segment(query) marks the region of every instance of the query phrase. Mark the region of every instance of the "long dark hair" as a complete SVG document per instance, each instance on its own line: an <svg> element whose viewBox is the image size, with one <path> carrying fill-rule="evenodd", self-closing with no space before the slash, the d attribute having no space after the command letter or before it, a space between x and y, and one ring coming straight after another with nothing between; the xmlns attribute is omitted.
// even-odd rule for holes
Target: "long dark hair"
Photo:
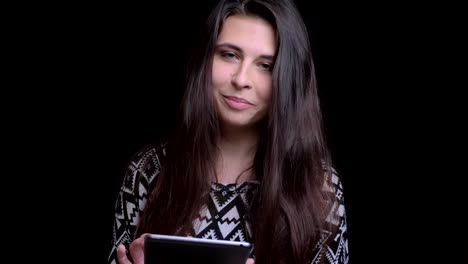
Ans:
<svg viewBox="0 0 468 264"><path fill-rule="evenodd" d="M228 16L237 14L259 16L268 21L276 30L278 47L273 72L273 94L269 113L261 123L261 135L254 161L255 174L261 183L250 217L253 223L256 263L305 263L310 260L314 244L320 238L320 231L330 229L325 220L336 197L324 190L325 182L331 178L331 158L325 142L314 67L307 30L294 3L288 0L221 0L208 18L205 31L189 65L185 92L181 102L180 123L168 144L166 160L140 221L136 236L146 232L183 235L190 234L193 221L208 198L211 178L214 174L214 163L218 153L217 140L220 136L220 128L213 101L211 86L211 71L214 48L223 23Z"/></svg>

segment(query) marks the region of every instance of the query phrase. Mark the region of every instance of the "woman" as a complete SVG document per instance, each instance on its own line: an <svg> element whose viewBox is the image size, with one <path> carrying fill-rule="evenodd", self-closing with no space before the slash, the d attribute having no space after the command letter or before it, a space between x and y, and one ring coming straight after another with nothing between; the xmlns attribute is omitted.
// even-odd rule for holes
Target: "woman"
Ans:
<svg viewBox="0 0 468 264"><path fill-rule="evenodd" d="M253 242L255 249L249 263L282 263L348 263L348 253L345 214L341 185L337 176L333 173L331 158L324 139L320 108L313 62L306 28L294 4L287 0L221 0L208 18L206 31L189 67L185 93L181 105L180 125L172 138L166 143L145 148L132 159L116 204L113 245L109 259L110 263L143 263L143 236L148 233L156 233Z"/></svg>

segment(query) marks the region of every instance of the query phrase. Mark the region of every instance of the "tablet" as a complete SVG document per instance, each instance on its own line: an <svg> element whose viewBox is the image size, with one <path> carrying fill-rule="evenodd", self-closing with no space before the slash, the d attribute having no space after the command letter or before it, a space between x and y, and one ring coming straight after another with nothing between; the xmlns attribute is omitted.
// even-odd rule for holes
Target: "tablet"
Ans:
<svg viewBox="0 0 468 264"><path fill-rule="evenodd" d="M150 234L145 237L144 250L144 264L190 263L217 264L245 264L252 250L252 244L247 242L231 241L188 237L154 234Z"/></svg>

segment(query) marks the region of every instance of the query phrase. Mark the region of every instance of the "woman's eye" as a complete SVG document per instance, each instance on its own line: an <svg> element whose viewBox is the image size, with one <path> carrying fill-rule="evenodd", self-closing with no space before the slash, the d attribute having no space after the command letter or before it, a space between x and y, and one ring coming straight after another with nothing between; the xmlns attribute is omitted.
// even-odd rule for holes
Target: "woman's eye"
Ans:
<svg viewBox="0 0 468 264"><path fill-rule="evenodd" d="M271 71L273 67L271 64L267 63L261 63L260 66L260 68L265 69L263 70Z"/></svg>
<svg viewBox="0 0 468 264"><path fill-rule="evenodd" d="M222 57L229 59L234 59L236 58L236 54L235 54L231 52L224 52L223 54L222 52Z"/></svg>

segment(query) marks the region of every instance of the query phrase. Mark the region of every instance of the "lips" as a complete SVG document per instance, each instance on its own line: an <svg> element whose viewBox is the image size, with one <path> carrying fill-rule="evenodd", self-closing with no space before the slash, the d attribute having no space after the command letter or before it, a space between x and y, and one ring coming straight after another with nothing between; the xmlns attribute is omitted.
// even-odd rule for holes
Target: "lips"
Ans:
<svg viewBox="0 0 468 264"><path fill-rule="evenodd" d="M250 102L244 99L236 97L230 96L223 96L226 98L235 102L240 103L248 104L251 105L255 105Z"/></svg>
<svg viewBox="0 0 468 264"><path fill-rule="evenodd" d="M254 107L254 104L244 99L236 97L230 96L223 96L225 103L228 107L236 111L240 111L248 109Z"/></svg>

